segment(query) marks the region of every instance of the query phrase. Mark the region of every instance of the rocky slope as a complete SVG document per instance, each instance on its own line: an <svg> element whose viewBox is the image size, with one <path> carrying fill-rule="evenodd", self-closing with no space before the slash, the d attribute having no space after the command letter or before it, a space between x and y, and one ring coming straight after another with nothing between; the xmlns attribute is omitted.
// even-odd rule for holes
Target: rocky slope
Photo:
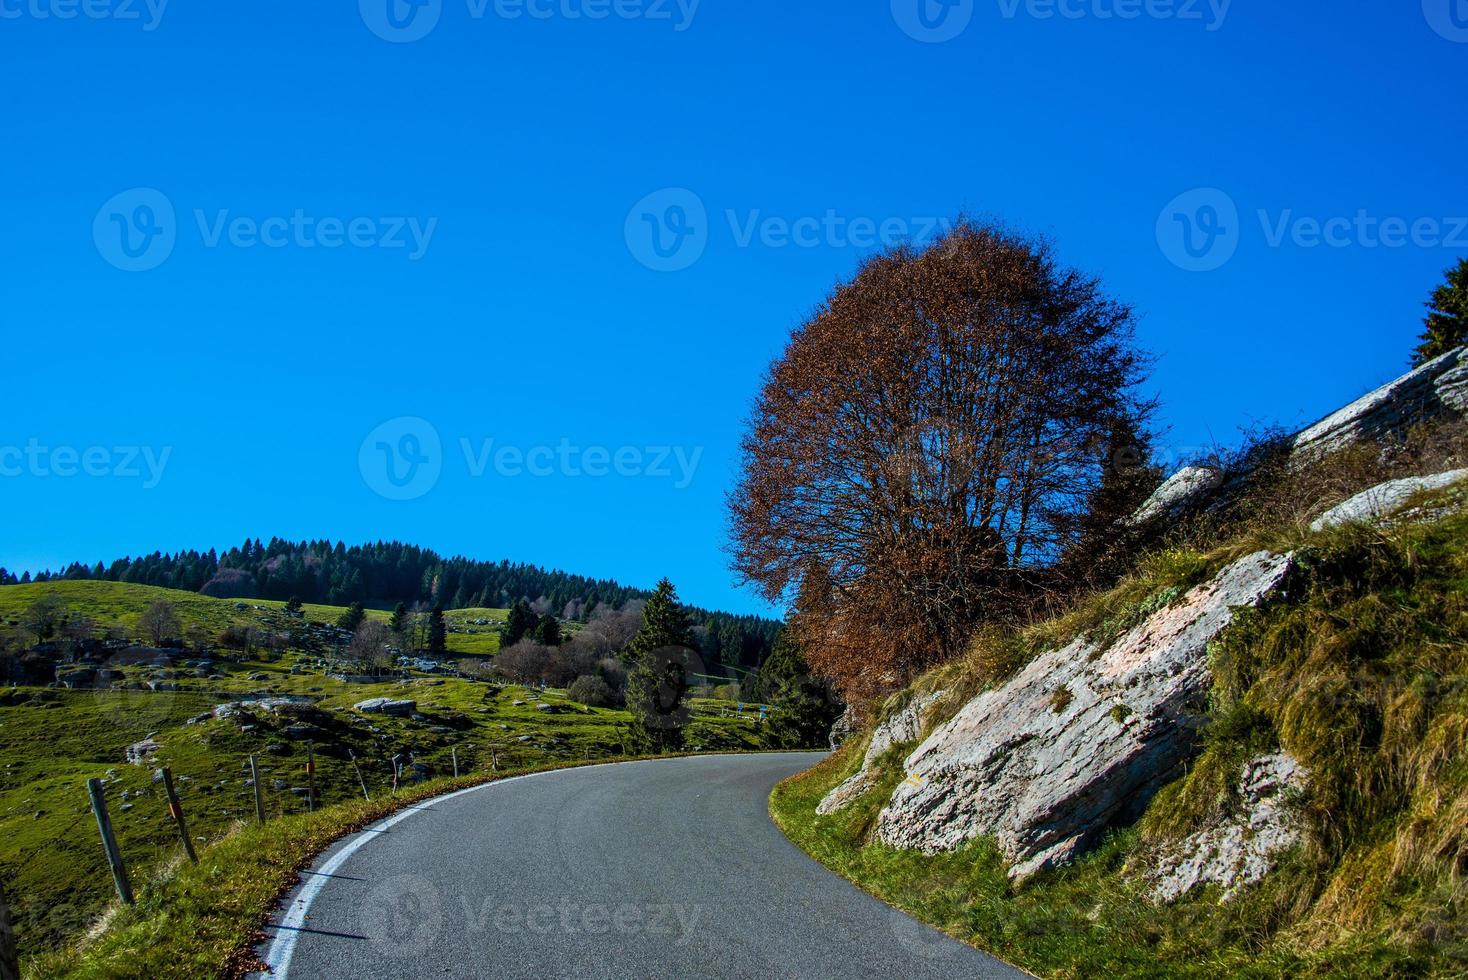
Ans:
<svg viewBox="0 0 1468 980"><path fill-rule="evenodd" d="M1234 563L1209 582L1157 610L1110 643L1084 637L1040 657L1007 683L974 699L924 741L905 761L906 776L879 817L878 832L884 843L931 852L950 849L978 835L993 835L1011 864L1011 877L1021 878L1072 858L1121 817L1138 815L1157 788L1174 777L1191 748L1210 679L1207 646L1231 621L1237 607L1257 605L1277 588L1291 568L1291 557L1258 552Z"/></svg>
<svg viewBox="0 0 1468 980"><path fill-rule="evenodd" d="M883 761L894 747L913 747L901 765L901 779L877 812L874 837L889 846L936 856L982 837L995 841L1014 881L1071 861L1098 843L1107 830L1136 821L1161 787L1175 782L1199 750L1197 740L1216 678L1210 648L1243 609L1264 604L1290 581L1295 555L1260 551L1234 561L1194 589L1161 590L1122 624L1111 624L1034 658L1023 669L958 707L943 709L943 691L912 698L874 728L860 769L825 794L815 812L831 818L884 785ZM1291 802L1311 784L1307 768L1286 752L1265 750L1234 762L1229 804L1165 847L1155 848L1133 873L1146 880L1155 900L1174 901L1201 885L1217 884L1226 902L1265 877L1279 855L1301 842L1304 831L1292 812ZM1398 434L1423 421L1460 419L1468 410L1468 349L1459 349L1381 388L1287 439L1290 466L1308 467L1345 446ZM1308 535L1363 522L1436 521L1462 503L1404 510L1417 496L1468 485L1468 470L1458 469L1388 481L1342 500L1324 500ZM1189 466L1167 481L1131 520L1135 525L1164 520L1209 507L1248 480L1248 475ZM1461 467L1464 453L1458 448L1443 460Z"/></svg>
<svg viewBox="0 0 1468 980"><path fill-rule="evenodd" d="M1291 797L1304 791L1308 777L1298 761L1286 753L1274 753L1251 760L1242 768L1237 787L1239 806L1232 814L1218 819L1174 845L1163 849L1151 860L1144 874L1151 879L1151 897L1164 903L1177 900L1197 886L1213 882L1222 888L1221 903L1237 897L1245 887L1258 883L1273 868L1276 857L1300 843L1304 834L1299 818L1290 808Z"/></svg>
<svg viewBox="0 0 1468 980"><path fill-rule="evenodd" d="M1364 441L1381 440L1401 435L1413 426L1426 421L1468 414L1468 347L1444 355L1371 392L1288 438L1286 446L1293 465L1306 465L1329 454ZM1247 481L1248 473L1228 473L1218 466L1190 465L1179 470L1163 483L1128 521L1137 527L1161 520L1172 520L1215 504L1231 489Z"/></svg>

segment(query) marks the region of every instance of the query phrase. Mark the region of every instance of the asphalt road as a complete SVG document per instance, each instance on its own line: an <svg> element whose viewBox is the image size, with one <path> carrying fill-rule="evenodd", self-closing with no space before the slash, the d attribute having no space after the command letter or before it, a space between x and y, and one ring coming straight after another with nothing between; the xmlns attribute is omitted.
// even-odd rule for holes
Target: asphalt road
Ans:
<svg viewBox="0 0 1468 980"><path fill-rule="evenodd" d="M870 897L808 858L782 835L767 815L767 796L776 782L817 762L811 753L690 758L568 770L506 781L426 803L341 842L323 856L277 916L262 954L278 978L508 978L525 977L662 978L896 978L1021 977L1023 973L950 939Z"/></svg>

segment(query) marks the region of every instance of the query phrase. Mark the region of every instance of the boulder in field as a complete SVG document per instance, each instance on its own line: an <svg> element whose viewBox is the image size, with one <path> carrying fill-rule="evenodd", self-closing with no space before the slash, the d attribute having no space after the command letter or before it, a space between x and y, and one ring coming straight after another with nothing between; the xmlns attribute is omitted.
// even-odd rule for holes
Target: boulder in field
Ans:
<svg viewBox="0 0 1468 980"><path fill-rule="evenodd" d="M829 746L833 752L857 731L857 725L852 709L848 706L833 724L829 737Z"/></svg>
<svg viewBox="0 0 1468 980"><path fill-rule="evenodd" d="M360 712L372 714L382 714L395 717L409 717L417 712L417 702L410 700L397 700L383 697L369 699L358 703L353 707Z"/></svg>
<svg viewBox="0 0 1468 980"><path fill-rule="evenodd" d="M1468 346L1445 354L1384 385L1287 438L1283 446L1292 467L1313 463L1335 452L1360 443L1398 437L1420 423L1468 417ZM1249 481L1249 465L1239 472L1225 473L1216 467L1192 466L1183 468L1166 480L1126 523L1137 527L1163 517L1174 519L1219 503Z"/></svg>
<svg viewBox="0 0 1468 980"><path fill-rule="evenodd" d="M146 739L126 747L125 758L128 763L139 766L145 764L150 757L158 751L160 747L158 743L152 739Z"/></svg>

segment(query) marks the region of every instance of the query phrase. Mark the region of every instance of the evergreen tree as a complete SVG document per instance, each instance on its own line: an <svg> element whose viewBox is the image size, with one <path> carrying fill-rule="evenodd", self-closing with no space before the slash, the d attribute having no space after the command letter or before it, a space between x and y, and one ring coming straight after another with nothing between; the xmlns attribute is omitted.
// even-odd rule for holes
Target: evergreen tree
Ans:
<svg viewBox="0 0 1468 980"><path fill-rule="evenodd" d="M627 709L632 716L631 729L632 739L639 751L658 753L675 751L682 747L684 731L692 715L686 701L688 690L686 650L682 648L669 647L649 651L638 656L627 676L625 697Z"/></svg>
<svg viewBox="0 0 1468 980"><path fill-rule="evenodd" d="M539 622L538 618L523 599L516 601L511 608L505 624L500 631L500 649L505 649L517 643L535 630Z"/></svg>
<svg viewBox="0 0 1468 980"><path fill-rule="evenodd" d="M634 663L644 653L664 647L676 647L690 650L697 649L688 613L677 599L675 586L665 578L658 583L655 593L645 605L643 624L621 653L624 663Z"/></svg>
<svg viewBox="0 0 1468 980"><path fill-rule="evenodd" d="M390 619L389 628L392 633L401 636L406 630L408 626L408 611L405 603L399 602L396 606Z"/></svg>
<svg viewBox="0 0 1468 980"><path fill-rule="evenodd" d="M442 607L435 605L429 616L428 637L428 649L431 655L443 655L447 649L447 625Z"/></svg>
<svg viewBox="0 0 1468 980"><path fill-rule="evenodd" d="M768 748L786 749L821 748L828 744L831 727L842 711L828 685L812 677L807 663L788 628L778 635L769 658L760 672L774 702L761 735L761 742Z"/></svg>
<svg viewBox="0 0 1468 980"><path fill-rule="evenodd" d="M553 647L560 646L562 637L558 620L549 613L540 618L535 628L533 636L535 641L545 646Z"/></svg>
<svg viewBox="0 0 1468 980"><path fill-rule="evenodd" d="M286 611L293 613L300 612L303 605L302 600L297 596L292 594L289 598L285 606Z"/></svg>
<svg viewBox="0 0 1468 980"><path fill-rule="evenodd" d="M1073 542L1062 556L1059 571L1069 580L1099 585L1107 584L1126 571L1144 529L1132 528L1124 523L1147 499L1162 481L1164 474L1162 468L1154 464L1151 438L1132 417L1123 416L1114 422L1111 428L1099 483L1087 500L1085 509L1077 521Z"/></svg>
<svg viewBox="0 0 1468 980"><path fill-rule="evenodd" d="M632 665L627 677L626 702L632 717L631 731L634 743L643 751L666 752L681 748L690 713L686 700L689 688L687 655L693 645L692 632L686 612L678 601L675 588L669 580L663 579L645 608L643 625L621 654Z"/></svg>
<svg viewBox="0 0 1468 980"><path fill-rule="evenodd" d="M365 610L361 602L353 602L339 618L337 625L343 629L354 633L361 624L365 618Z"/></svg>
<svg viewBox="0 0 1468 980"><path fill-rule="evenodd" d="M1468 259L1461 259L1455 269L1447 270L1445 282L1435 290L1428 305L1429 313L1424 322L1426 328L1420 338L1421 344L1415 349L1414 366L1418 366L1468 343Z"/></svg>

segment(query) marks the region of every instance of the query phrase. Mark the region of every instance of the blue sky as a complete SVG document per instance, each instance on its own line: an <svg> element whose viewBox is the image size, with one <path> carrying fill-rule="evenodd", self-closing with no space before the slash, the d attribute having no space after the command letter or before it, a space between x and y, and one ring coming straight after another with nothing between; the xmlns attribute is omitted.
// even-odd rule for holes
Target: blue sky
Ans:
<svg viewBox="0 0 1468 980"><path fill-rule="evenodd" d="M764 369L796 323L888 233L921 238L962 210L1053 238L1060 254L1136 306L1174 451L1233 440L1248 423L1304 424L1402 371L1430 288L1468 247L1462 95L1468 82L1468 3L1458 0L1355 5L1164 0L961 0L951 8L920 0L456 0L222 4L171 0L0 0L8 232L0 238L6 410L0 432L0 564L15 570L163 549L230 545L250 536L408 539L449 553L532 561L645 586L669 574L690 602L745 611L763 607L732 584L721 548L742 420Z"/></svg>

